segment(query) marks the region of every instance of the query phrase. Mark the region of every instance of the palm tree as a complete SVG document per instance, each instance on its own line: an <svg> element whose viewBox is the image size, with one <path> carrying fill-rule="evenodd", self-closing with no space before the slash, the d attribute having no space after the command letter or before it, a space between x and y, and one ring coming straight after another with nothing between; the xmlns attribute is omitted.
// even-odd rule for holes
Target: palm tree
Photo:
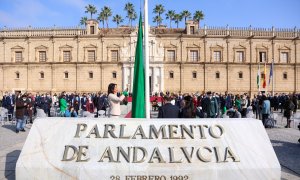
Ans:
<svg viewBox="0 0 300 180"><path fill-rule="evenodd" d="M161 14L165 12L164 6L162 4L158 4L158 6L157 4L153 10L153 13L158 14L159 20L161 21L154 21L160 23L157 25L160 25L163 19L161 18ZM153 18L156 19L156 17Z"/></svg>
<svg viewBox="0 0 300 180"><path fill-rule="evenodd" d="M184 19L185 19L185 24L188 17L189 19L191 17L191 13L187 10L184 10L181 14Z"/></svg>
<svg viewBox="0 0 300 180"><path fill-rule="evenodd" d="M177 25L177 29L178 28L179 22L182 21L182 17L183 18L181 14L175 14L173 19Z"/></svg>
<svg viewBox="0 0 300 180"><path fill-rule="evenodd" d="M194 13L193 20L198 22L198 23L200 29L200 20L203 20L204 19L204 15L202 11L197 11Z"/></svg>
<svg viewBox="0 0 300 180"><path fill-rule="evenodd" d="M123 20L122 16L121 16L117 14L117 16L116 14L113 18L113 22L116 22L117 26L118 28L119 26L119 25L122 21L123 23Z"/></svg>
<svg viewBox="0 0 300 180"><path fill-rule="evenodd" d="M86 21L88 20L87 17L81 17L80 24L81 25L86 25Z"/></svg>
<svg viewBox="0 0 300 180"><path fill-rule="evenodd" d="M108 27L108 20L111 15L112 17L112 12L111 8L107 7L109 6L105 6L101 9L101 13L103 13L104 20L106 21L107 29Z"/></svg>
<svg viewBox="0 0 300 180"><path fill-rule="evenodd" d="M91 14L91 18L92 20L92 15L97 13L97 10L95 6L90 4L84 8L86 8L85 14L86 13L90 13Z"/></svg>
<svg viewBox="0 0 300 180"><path fill-rule="evenodd" d="M169 10L166 14L166 19L169 19L170 23L170 28L172 28L172 25L171 24L174 19L175 14L176 14L174 10Z"/></svg>
<svg viewBox="0 0 300 180"><path fill-rule="evenodd" d="M153 22L156 22L157 23L157 27L161 24L162 20L162 18L158 15L157 15L153 18Z"/></svg>
<svg viewBox="0 0 300 180"><path fill-rule="evenodd" d="M102 12L100 12L97 18L97 21L98 19L100 23L101 21L104 29L104 24L105 20L104 13Z"/></svg>
<svg viewBox="0 0 300 180"><path fill-rule="evenodd" d="M137 17L137 15L135 11L134 6L132 3L128 2L129 3L125 4L125 6L124 10L128 12L127 13L126 19L127 18L129 19L129 23L132 28L132 21L134 21Z"/></svg>

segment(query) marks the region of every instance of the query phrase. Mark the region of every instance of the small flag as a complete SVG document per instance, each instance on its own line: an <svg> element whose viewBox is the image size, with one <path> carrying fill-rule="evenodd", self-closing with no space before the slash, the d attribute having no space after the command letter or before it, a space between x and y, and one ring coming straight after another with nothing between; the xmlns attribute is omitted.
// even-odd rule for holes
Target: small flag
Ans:
<svg viewBox="0 0 300 180"><path fill-rule="evenodd" d="M264 66L264 71L263 84L263 88L266 88L266 62Z"/></svg>
<svg viewBox="0 0 300 180"><path fill-rule="evenodd" d="M135 57L134 72L133 88L132 101L132 118L144 118L146 117L145 102L146 104L145 93L145 76L144 65L143 40L143 36L142 17L142 13L140 13L139 22L138 35L136 49Z"/></svg>
<svg viewBox="0 0 300 180"><path fill-rule="evenodd" d="M271 82L271 80L273 77L273 68L274 64L274 60L273 58L270 70L269 81L269 86Z"/></svg>

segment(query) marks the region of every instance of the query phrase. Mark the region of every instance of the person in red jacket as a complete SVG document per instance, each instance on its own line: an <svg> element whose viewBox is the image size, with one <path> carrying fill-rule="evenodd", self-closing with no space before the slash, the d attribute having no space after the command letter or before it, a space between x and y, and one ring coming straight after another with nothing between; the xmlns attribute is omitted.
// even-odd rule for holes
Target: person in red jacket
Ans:
<svg viewBox="0 0 300 180"><path fill-rule="evenodd" d="M93 113L94 113L94 111L95 107L93 102L90 96L88 96L88 99L86 103L86 108L88 112Z"/></svg>

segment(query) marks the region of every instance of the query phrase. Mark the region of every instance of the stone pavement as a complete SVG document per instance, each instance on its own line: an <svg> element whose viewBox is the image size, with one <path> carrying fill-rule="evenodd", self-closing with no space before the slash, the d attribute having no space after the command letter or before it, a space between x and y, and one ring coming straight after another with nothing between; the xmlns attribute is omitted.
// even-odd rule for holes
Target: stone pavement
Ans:
<svg viewBox="0 0 300 180"><path fill-rule="evenodd" d="M282 168L282 175L281 179L286 180L293 180L300 179L300 143L297 142L300 137L300 131L294 127L289 129L283 128L284 122L282 122L278 122L278 127L271 129L266 129L269 136L272 144L279 160ZM15 168L17 160L21 152L22 147L25 141L31 126L32 125L27 125L26 132L21 132L18 134L15 133L15 125L10 124L9 122L4 125L0 126L0 180L5 179L11 180L15 179ZM157 115L157 113L153 112L150 114L153 116Z"/></svg>

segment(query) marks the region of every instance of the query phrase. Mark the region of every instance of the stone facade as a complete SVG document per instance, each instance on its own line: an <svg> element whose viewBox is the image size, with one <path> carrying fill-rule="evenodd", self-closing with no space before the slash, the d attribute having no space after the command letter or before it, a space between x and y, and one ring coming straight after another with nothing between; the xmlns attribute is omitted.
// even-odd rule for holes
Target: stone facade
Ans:
<svg viewBox="0 0 300 180"><path fill-rule="evenodd" d="M188 21L185 29L150 28L149 48L151 92L169 91L174 92L197 92L208 91L242 93L247 92L255 95L259 90L271 92L273 87L267 83L267 88L257 87L258 66L263 74L266 61L267 73L266 77L268 82L272 59L274 59L274 92L300 92L300 29L284 29L238 28L221 28L209 27L199 28L193 21ZM58 92L64 91L71 92L90 92L107 91L108 84L112 82L117 83L120 89L128 88L132 91L134 57L137 38L137 28L122 27L115 29L106 29L98 28L98 22L94 20L89 20L85 29L80 28L6 29L0 29L0 95L7 91Z"/></svg>

